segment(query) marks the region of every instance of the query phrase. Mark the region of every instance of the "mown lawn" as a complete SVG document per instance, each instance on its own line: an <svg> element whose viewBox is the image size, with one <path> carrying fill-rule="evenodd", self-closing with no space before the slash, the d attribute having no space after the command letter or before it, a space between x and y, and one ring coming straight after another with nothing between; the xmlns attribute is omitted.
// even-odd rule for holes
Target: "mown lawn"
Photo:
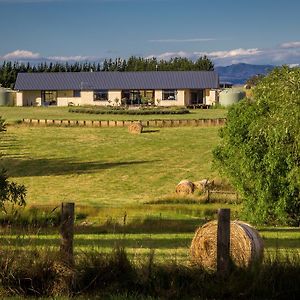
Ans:
<svg viewBox="0 0 300 300"><path fill-rule="evenodd" d="M74 113L70 113L68 107L0 107L0 115L9 123L24 119L40 119L71 120L140 120L163 119L201 119L218 118L222 118L226 117L227 111L226 109L202 109L190 110L190 114L176 115L149 115L143 116L121 115L104 115L90 114Z"/></svg>
<svg viewBox="0 0 300 300"><path fill-rule="evenodd" d="M105 206L121 206L142 203L164 197L172 197L177 183L183 179L198 180L216 177L217 173L212 170L212 149L218 142L218 128L163 128L146 132L140 135L129 134L126 128L77 128L9 126L6 133L1 136L0 152L5 155L1 158L1 163L8 171L9 176L15 181L26 186L28 193L27 200L30 205L39 204L51 205L70 200L82 205Z"/></svg>

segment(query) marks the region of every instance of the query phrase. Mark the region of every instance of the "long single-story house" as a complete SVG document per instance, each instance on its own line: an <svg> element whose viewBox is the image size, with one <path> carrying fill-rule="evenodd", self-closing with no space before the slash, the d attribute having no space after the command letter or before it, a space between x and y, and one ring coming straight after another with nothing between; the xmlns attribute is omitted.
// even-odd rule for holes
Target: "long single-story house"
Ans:
<svg viewBox="0 0 300 300"><path fill-rule="evenodd" d="M212 104L216 99L216 94L215 89L219 88L219 75L214 71L152 71L150 72L69 72L47 73L19 73L16 80L15 89L17 91L16 102L16 106L42 106L55 105L59 106L78 105L120 105L121 101L129 105L134 104L140 104L144 98L149 99L162 106L208 104Z"/></svg>

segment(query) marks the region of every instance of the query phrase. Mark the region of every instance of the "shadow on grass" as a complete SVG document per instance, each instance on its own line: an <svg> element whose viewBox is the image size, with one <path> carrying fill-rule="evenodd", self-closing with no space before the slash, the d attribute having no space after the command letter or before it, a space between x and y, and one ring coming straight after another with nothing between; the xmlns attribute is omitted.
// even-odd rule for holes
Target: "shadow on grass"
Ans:
<svg viewBox="0 0 300 300"><path fill-rule="evenodd" d="M207 221L205 218L185 219L156 219L148 218L150 219L138 220L134 220L129 223L125 225L121 224L118 222L107 222L101 225L95 226L76 226L76 234L95 234L108 233L131 234L148 234L187 233L193 233L198 227L202 225Z"/></svg>
<svg viewBox="0 0 300 300"><path fill-rule="evenodd" d="M8 158L2 157L2 167L9 169L9 176L16 177L46 176L55 175L77 174L92 173L101 170L119 167L123 166L136 165L143 164L152 163L156 160L152 160L126 161L112 162L108 163L99 161L83 162L74 161L71 159L54 158L44 159L24 159Z"/></svg>
<svg viewBox="0 0 300 300"><path fill-rule="evenodd" d="M119 235L115 237L111 236L107 239L104 234L103 239L100 235L98 238L86 238L75 236L74 241L74 247L89 247L94 248L98 247L105 248L113 248L117 246L121 246L125 248L146 248L169 249L174 249L184 247L188 247L191 242L191 238L185 237L172 237L168 238L164 237L163 239L149 236L137 237L133 239L131 238L126 238L126 235L122 236ZM2 247L7 246L20 248L21 247L54 247L60 245L60 239L51 237L47 238L43 238L38 236L35 238L18 237L16 238L8 237L0 237L0 243Z"/></svg>
<svg viewBox="0 0 300 300"><path fill-rule="evenodd" d="M191 233L184 236L178 236L175 234L168 236L159 237L150 233L141 235L137 233L133 236L128 237L126 233L122 234L121 233L109 234L97 234L90 236L91 232L81 232L80 234L75 233L74 243L75 247L108 248L112 248L116 246L121 246L125 248L135 248L172 249L188 247L190 246L193 234ZM10 247L56 247L60 245L60 238L52 236L44 236L38 235L34 236L18 235L13 236L9 235L2 235L0 238L0 243L1 247L9 246ZM271 249L273 252L281 249L286 251L299 249L299 243L298 239L264 239L266 250ZM84 234L88 234L87 238Z"/></svg>
<svg viewBox="0 0 300 300"><path fill-rule="evenodd" d="M299 233L299 227L291 228L276 228L278 227L272 228L268 228L262 227L264 228L260 228L258 229L262 232L270 232L287 233L291 233L296 232L294 233Z"/></svg>
<svg viewBox="0 0 300 300"><path fill-rule="evenodd" d="M147 133L153 133L160 132L160 130L144 130L143 129L142 134Z"/></svg>
<svg viewBox="0 0 300 300"><path fill-rule="evenodd" d="M300 243L299 238L295 237L296 238L264 238L265 246L269 248L287 249L294 248L296 249L300 247Z"/></svg>

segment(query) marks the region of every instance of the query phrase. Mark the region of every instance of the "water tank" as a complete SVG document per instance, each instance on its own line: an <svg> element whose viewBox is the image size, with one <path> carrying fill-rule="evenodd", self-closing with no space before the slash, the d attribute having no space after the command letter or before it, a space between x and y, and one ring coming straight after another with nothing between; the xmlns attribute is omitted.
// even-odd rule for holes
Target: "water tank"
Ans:
<svg viewBox="0 0 300 300"><path fill-rule="evenodd" d="M246 93L244 91L236 89L226 89L219 93L219 101L220 105L224 106L228 106L236 103L246 97Z"/></svg>
<svg viewBox="0 0 300 300"><path fill-rule="evenodd" d="M5 106L10 105L11 101L11 96L9 90L0 87L0 106Z"/></svg>

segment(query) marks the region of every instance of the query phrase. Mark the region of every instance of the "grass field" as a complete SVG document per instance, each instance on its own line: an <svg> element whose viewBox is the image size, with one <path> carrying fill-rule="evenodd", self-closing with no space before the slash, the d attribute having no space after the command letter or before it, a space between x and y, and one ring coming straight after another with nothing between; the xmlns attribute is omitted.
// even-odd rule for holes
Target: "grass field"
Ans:
<svg viewBox="0 0 300 300"><path fill-rule="evenodd" d="M64 119L69 120L140 120L163 119L201 119L218 118L222 118L226 117L227 110L223 109L204 109L190 110L190 114L176 115L152 115L142 116L120 115L104 115L84 114L72 113L68 112L69 108L67 107L0 107L0 116L5 119L8 123L14 122L18 120L27 119L53 119L60 120Z"/></svg>
<svg viewBox="0 0 300 300"><path fill-rule="evenodd" d="M176 261L186 263L189 259L189 248L195 229L209 220L216 218L216 210L221 207L230 207L232 211L232 219L239 217L240 205L213 203L201 203L198 196L179 199L174 192L176 184L182 179L199 180L203 178L218 178L217 172L212 169L212 149L218 142L218 128L183 127L179 128L164 128L147 131L140 135L130 135L125 128L84 128L8 126L7 131L1 135L0 152L2 153L1 162L7 170L12 180L25 185L28 191L27 206L47 207L51 210L59 205L63 201L76 201L77 225L75 239L75 253L93 250L108 252L116 245L124 246L132 259L138 261L149 257L149 253L154 250L156 260L162 262ZM28 251L35 247L51 247L57 251L59 243L58 229L41 229L29 236L26 230L3 228L0 235L1 248L8 249L16 247ZM265 227L259 229L265 241L266 249L272 253L292 253L300 250L300 234L298 229ZM21 113L26 111L34 114L33 118L66 118L67 110L55 108L53 110L24 108L1 108L0 113L10 121L30 117ZM217 114L218 110L204 111L198 113L211 112ZM77 118L81 115L70 114ZM50 111L57 115L50 115Z"/></svg>
<svg viewBox="0 0 300 300"><path fill-rule="evenodd" d="M28 189L28 204L56 204L70 199L82 205L107 206L119 206L142 203L164 197L172 197L177 183L183 179L199 180L216 177L217 173L211 170L212 149L218 142L218 128L165 128L146 132L140 135L130 135L126 128L105 128L100 129L86 128L44 128L16 126L10 126L1 138L2 163L7 170L10 177L19 183L24 184Z"/></svg>

